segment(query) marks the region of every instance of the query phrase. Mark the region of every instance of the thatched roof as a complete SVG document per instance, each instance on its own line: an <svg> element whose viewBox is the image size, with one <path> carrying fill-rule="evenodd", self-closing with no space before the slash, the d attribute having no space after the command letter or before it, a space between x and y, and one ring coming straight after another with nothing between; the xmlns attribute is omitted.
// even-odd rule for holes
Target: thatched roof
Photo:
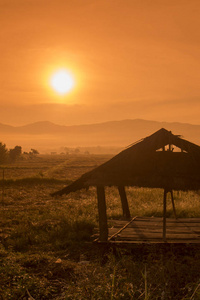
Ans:
<svg viewBox="0 0 200 300"><path fill-rule="evenodd" d="M196 190L200 189L200 146L196 145L181 138L162 128L153 134L132 145L105 163L85 174L68 186L63 189L52 194L53 196L56 195L68 194L75 191L92 186L132 186L158 188L181 190ZM158 151L168 145L173 145L181 149L181 152L165 151Z"/></svg>

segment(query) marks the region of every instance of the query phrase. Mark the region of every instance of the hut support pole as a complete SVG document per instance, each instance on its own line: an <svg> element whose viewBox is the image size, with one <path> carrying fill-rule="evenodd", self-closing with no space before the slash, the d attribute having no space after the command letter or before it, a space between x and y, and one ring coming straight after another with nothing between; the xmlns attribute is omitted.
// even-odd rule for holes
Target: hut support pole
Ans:
<svg viewBox="0 0 200 300"><path fill-rule="evenodd" d="M177 220L177 218L175 206L173 194L173 192L171 189L170 194L171 192L171 197L173 209L174 215Z"/></svg>
<svg viewBox="0 0 200 300"><path fill-rule="evenodd" d="M164 189L163 205L163 241L166 242L166 205L167 191L168 190Z"/></svg>
<svg viewBox="0 0 200 300"><path fill-rule="evenodd" d="M128 202L126 194L125 187L123 186L118 186L118 189L121 200L122 207L123 213L123 217L127 218L125 219L129 219L131 218Z"/></svg>
<svg viewBox="0 0 200 300"><path fill-rule="evenodd" d="M99 231L100 229L99 240L102 242L106 242L108 239L108 231L107 218L106 207L105 194L105 190L103 186L97 186L97 196L98 204L99 222Z"/></svg>

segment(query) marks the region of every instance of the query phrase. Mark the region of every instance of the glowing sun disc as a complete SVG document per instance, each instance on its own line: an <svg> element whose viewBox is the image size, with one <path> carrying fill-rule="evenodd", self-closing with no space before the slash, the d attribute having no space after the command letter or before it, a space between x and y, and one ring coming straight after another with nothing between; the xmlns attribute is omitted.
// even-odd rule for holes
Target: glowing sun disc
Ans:
<svg viewBox="0 0 200 300"><path fill-rule="evenodd" d="M51 85L55 91L59 93L60 94L65 94L69 92L74 86L74 80L71 74L65 70L60 70L56 72L52 75L52 76L50 81Z"/></svg>

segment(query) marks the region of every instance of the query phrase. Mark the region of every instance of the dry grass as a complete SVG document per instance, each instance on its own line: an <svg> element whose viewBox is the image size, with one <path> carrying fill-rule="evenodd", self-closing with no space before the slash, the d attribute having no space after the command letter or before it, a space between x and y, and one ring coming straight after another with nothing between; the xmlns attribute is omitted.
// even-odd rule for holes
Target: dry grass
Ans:
<svg viewBox="0 0 200 300"><path fill-rule="evenodd" d="M159 247L136 247L133 251L111 248L106 251L91 244L91 236L98 225L98 217L95 188L59 198L51 198L48 194L63 187L66 182L78 177L87 170L105 161L107 157L99 156L85 157L58 157L42 156L29 161L22 161L7 167L5 173L6 178L3 200L1 197L0 222L0 299L27 299L31 296L35 299L190 299L200 299L199 276L200 260L199 249L191 246L183 247L170 247L163 249ZM145 216L162 216L162 202L163 192L159 190L128 188L127 192L132 215ZM180 217L200 217L199 208L199 195L194 193L176 192L175 198L177 213ZM113 188L106 188L108 218L116 218L121 216L121 207L118 192ZM168 217L173 215L170 198L168 199ZM67 174L65 179L63 174Z"/></svg>

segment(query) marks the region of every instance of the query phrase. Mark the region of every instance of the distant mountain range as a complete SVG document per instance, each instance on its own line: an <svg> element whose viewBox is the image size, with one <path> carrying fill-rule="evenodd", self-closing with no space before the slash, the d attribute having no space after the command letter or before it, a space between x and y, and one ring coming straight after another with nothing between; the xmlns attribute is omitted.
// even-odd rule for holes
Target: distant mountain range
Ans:
<svg viewBox="0 0 200 300"><path fill-rule="evenodd" d="M73 147L100 146L109 147L113 146L118 147L125 147L140 139L145 137L162 128L170 130L175 134L177 134L188 140L197 144L200 144L200 125L196 125L181 123L158 122L139 119L130 120L112 121L102 123L85 125L63 126L52 123L47 121L30 124L22 126L13 126L2 124L0 122L0 140L10 147L17 145L21 145L23 147L35 147L39 149L49 149L54 150L60 147Z"/></svg>

